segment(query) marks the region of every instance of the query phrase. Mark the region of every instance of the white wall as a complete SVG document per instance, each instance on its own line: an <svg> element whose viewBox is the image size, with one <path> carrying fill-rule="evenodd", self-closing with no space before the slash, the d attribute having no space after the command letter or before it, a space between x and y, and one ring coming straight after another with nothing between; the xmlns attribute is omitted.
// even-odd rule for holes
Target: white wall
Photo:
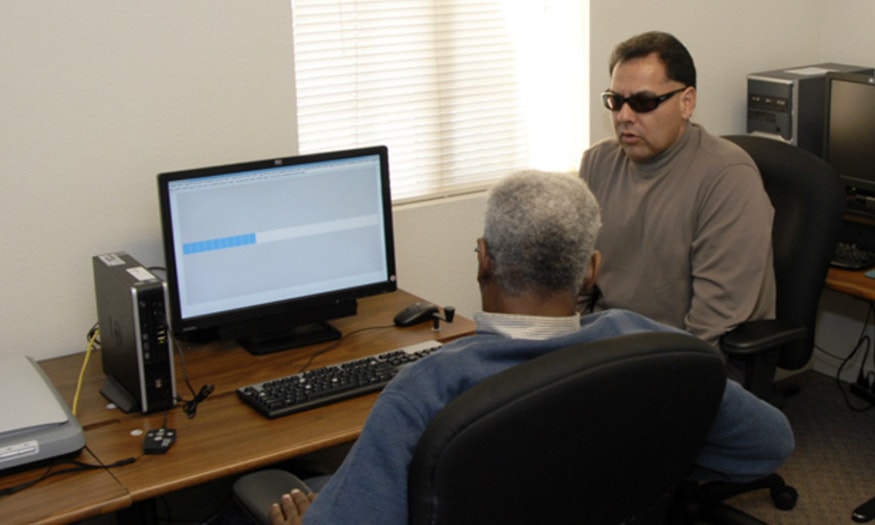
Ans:
<svg viewBox="0 0 875 525"><path fill-rule="evenodd" d="M455 307L458 313L469 317L480 308L479 289L476 282L476 272L474 248L483 231L483 216L485 209L485 196L481 193L438 202L404 205L395 208L396 260L400 287L443 306L450 305Z"/></svg>
<svg viewBox="0 0 875 525"><path fill-rule="evenodd" d="M95 318L90 258L100 252L126 250L146 264L162 264L155 177L161 171L293 153L296 142L289 0L206 0L131 2L103 0L9 2L0 18L0 101L0 213L6 229L0 263L4 278L0 282L0 329L6 340L0 352L22 353L42 358L84 350L85 334ZM591 0L591 136L594 141L611 133L597 95L608 83L606 59L614 44L632 34L654 28L673 32L687 44L698 63L700 93L696 119L715 133L744 133L745 75L750 72L824 61L875 63L868 50L875 48L867 23L875 18L875 6L859 0L785 0L718 2L714 0L677 0L670 2ZM482 194L426 204L399 206L395 211L399 285L440 304L453 304L465 316L479 308L472 249L482 227ZM840 296L823 332L860 324L854 317L861 306Z"/></svg>
<svg viewBox="0 0 875 525"><path fill-rule="evenodd" d="M672 33L684 43L694 58L697 70L698 101L694 119L715 134L742 133L746 132L746 74L753 72L802 65L821 61L819 30L822 11L829 2L822 0L742 0L720 2L713 0L674 0L670 2L655 2L644 0L633 0L619 4L607 0L593 0L591 16L591 75L590 82L592 97L591 137L593 141L612 134L608 113L595 96L609 86L608 59L614 46L626 38L642 32L655 29Z"/></svg>
<svg viewBox="0 0 875 525"><path fill-rule="evenodd" d="M125 249L146 265L163 265L159 236L156 174L162 171L289 154L296 144L289 0L260 1L258 7L241 0L152 0L145 2L98 0L41 0L37 2L6 2L0 21L0 105L0 215L5 232L0 253L2 313L0 317L1 353L24 353L39 358L83 351L86 331L96 321L91 270L92 255Z"/></svg>

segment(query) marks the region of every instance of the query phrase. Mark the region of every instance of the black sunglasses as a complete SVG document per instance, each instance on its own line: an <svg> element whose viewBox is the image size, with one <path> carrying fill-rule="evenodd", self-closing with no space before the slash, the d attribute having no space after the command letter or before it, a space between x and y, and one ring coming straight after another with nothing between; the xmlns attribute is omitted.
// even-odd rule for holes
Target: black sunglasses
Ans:
<svg viewBox="0 0 875 525"><path fill-rule="evenodd" d="M635 94L628 97L624 97L618 94L608 91L603 92L601 96L604 106L611 111L619 111L622 107L624 103L628 103L629 107L636 113L646 113L654 110L662 103L676 94L685 90L689 86L686 86L658 96L642 94Z"/></svg>

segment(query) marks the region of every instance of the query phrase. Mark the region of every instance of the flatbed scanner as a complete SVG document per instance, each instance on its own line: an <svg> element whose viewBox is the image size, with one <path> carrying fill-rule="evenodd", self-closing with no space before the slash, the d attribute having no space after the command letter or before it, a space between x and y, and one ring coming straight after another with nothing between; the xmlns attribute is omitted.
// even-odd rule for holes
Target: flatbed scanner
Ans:
<svg viewBox="0 0 875 525"><path fill-rule="evenodd" d="M42 369L31 358L21 355L0 356L0 472L64 456L75 456L85 447L85 441L82 428L69 406L57 391Z"/></svg>

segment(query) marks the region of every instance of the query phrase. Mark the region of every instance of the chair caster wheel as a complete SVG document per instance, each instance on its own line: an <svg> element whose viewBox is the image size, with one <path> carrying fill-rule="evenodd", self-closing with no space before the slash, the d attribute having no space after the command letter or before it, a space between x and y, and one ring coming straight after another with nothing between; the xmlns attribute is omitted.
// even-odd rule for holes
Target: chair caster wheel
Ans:
<svg viewBox="0 0 875 525"><path fill-rule="evenodd" d="M793 487L786 485L785 486L772 488L770 494L776 508L783 510L789 510L795 507L798 497L798 492Z"/></svg>

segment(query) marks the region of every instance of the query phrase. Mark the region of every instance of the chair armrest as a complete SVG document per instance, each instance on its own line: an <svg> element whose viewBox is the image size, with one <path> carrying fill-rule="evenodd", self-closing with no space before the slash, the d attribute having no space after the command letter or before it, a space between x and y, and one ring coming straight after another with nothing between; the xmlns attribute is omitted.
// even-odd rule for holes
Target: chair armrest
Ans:
<svg viewBox="0 0 875 525"><path fill-rule="evenodd" d="M733 330L723 335L720 341L721 350L732 356L745 356L759 353L766 350L772 349L786 343L805 337L807 331L805 326L791 323L778 319L750 321L740 324Z"/></svg>
<svg viewBox="0 0 875 525"><path fill-rule="evenodd" d="M246 513L259 524L270 525L269 510L272 503L279 502L282 495L289 492L295 487L305 493L310 492L310 488L301 480L291 473L277 469L268 469L254 472L243 476L236 481L233 486L233 497Z"/></svg>

